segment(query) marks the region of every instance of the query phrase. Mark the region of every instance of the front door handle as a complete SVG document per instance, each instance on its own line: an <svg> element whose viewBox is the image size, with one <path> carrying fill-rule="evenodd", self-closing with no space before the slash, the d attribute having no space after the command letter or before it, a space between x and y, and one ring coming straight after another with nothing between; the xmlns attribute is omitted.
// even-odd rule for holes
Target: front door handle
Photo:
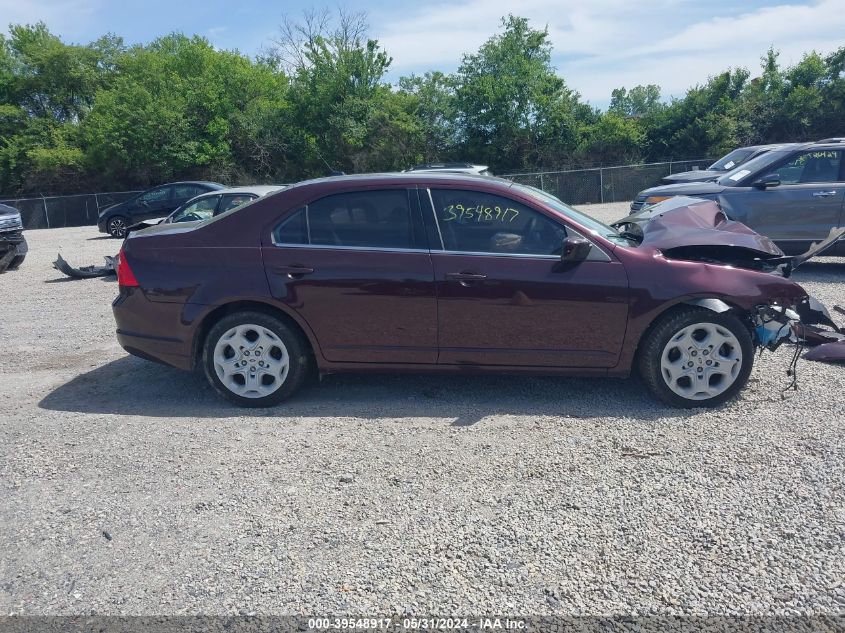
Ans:
<svg viewBox="0 0 845 633"><path fill-rule="evenodd" d="M293 279L299 279L305 275L313 273L315 269L299 265L289 265L287 266L276 266L272 268L274 273L287 276Z"/></svg>
<svg viewBox="0 0 845 633"><path fill-rule="evenodd" d="M823 198L830 197L836 195L837 192L835 190L833 191L824 191L816 192L811 195L814 197L818 197Z"/></svg>
<svg viewBox="0 0 845 633"><path fill-rule="evenodd" d="M447 280L451 280L458 281L462 285L467 286L475 282L482 281L488 277L484 274L467 271L447 273L445 275Z"/></svg>

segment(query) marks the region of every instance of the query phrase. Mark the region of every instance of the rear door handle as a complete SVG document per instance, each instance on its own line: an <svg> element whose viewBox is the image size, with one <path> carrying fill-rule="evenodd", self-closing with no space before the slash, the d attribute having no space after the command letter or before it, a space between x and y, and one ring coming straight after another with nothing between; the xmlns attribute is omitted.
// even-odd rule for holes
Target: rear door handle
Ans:
<svg viewBox="0 0 845 633"><path fill-rule="evenodd" d="M305 275L313 273L315 269L299 265L289 265L287 266L276 266L272 268L274 273L282 275L286 275L293 279L300 278Z"/></svg>
<svg viewBox="0 0 845 633"><path fill-rule="evenodd" d="M811 195L814 197L818 197L823 198L830 197L836 195L837 191L819 191L821 192L816 192Z"/></svg>
<svg viewBox="0 0 845 633"><path fill-rule="evenodd" d="M464 271L462 272L446 273L445 275L446 279L464 282L480 281L487 278L486 274L475 273Z"/></svg>

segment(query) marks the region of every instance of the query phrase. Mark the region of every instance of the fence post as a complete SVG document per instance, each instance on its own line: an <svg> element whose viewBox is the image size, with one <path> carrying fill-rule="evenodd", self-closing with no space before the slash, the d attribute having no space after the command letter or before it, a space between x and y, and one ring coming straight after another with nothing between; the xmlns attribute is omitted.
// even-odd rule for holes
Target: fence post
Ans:
<svg viewBox="0 0 845 633"><path fill-rule="evenodd" d="M540 178L540 189L544 191L545 191L543 175L542 173L539 174Z"/></svg>
<svg viewBox="0 0 845 633"><path fill-rule="evenodd" d="M47 227L49 230L50 226L49 215L47 207L46 199L42 194L42 203Z"/></svg>
<svg viewBox="0 0 845 633"><path fill-rule="evenodd" d="M601 168L599 169L600 183L600 203L604 203L603 182L603 169Z"/></svg>
<svg viewBox="0 0 845 633"><path fill-rule="evenodd" d="M100 207L98 199L98 194L95 193L94 195L96 208L97 208L97 214L99 220L99 215Z"/></svg>

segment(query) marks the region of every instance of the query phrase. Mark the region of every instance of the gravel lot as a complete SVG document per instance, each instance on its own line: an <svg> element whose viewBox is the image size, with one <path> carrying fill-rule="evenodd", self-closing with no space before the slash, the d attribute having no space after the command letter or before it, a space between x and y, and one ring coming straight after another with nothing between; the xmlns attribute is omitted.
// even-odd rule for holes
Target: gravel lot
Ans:
<svg viewBox="0 0 845 633"><path fill-rule="evenodd" d="M761 357L743 398L715 411L676 411L654 403L637 381L510 377L329 377L285 406L257 412L234 408L216 397L199 377L127 356L115 343L110 303L117 290L114 279L66 280L50 266L58 250L74 265L98 263L120 245L87 227L27 232L31 251L20 272L0 275L0 496L0 612L30 614L222 614L244 612L321 615L378 613L457 614L796 614L845 612L845 367L801 362L800 390L781 400L791 349ZM800 270L795 279L828 305L844 303L845 260L821 259ZM603 219L617 219L627 208L619 204L583 207Z"/></svg>

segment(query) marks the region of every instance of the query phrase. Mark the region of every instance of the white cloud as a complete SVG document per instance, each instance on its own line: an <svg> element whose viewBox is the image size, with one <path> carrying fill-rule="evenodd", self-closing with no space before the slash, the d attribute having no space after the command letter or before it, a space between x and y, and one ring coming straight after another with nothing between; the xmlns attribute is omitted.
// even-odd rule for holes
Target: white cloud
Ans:
<svg viewBox="0 0 845 633"><path fill-rule="evenodd" d="M756 74L760 58L771 45L780 50L783 64L795 63L807 51L829 52L845 44L845 7L842 0L818 0L807 3L781 3L748 11L743 4L686 2L682 0L659 0L637 3L620 0L527 0L516 7L506 0L472 0L461 4L432 4L405 16L373 15L373 32L394 59L392 72L396 75L433 69L454 70L465 52L474 52L488 37L499 30L501 17L511 12L529 18L534 27L548 26L554 49L553 61L568 84L593 103L606 104L614 87L651 83L660 84L665 95L682 96L686 89L729 67L747 67Z"/></svg>

